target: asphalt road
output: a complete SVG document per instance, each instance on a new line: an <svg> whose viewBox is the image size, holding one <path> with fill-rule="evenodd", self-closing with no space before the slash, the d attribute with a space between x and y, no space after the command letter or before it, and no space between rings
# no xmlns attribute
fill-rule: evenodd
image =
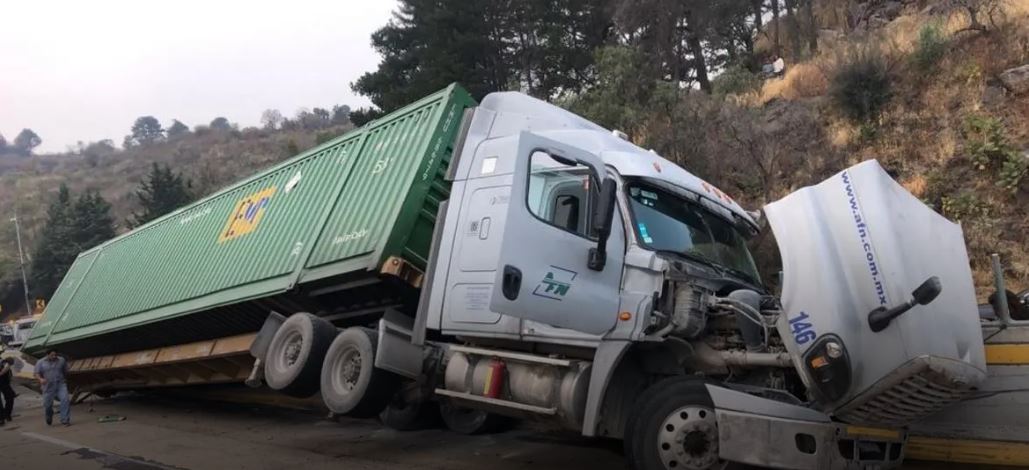
<svg viewBox="0 0 1029 470"><path fill-rule="evenodd" d="M590 440L566 432L541 430L538 426L526 425L503 433L483 436L463 436L438 429L409 432L392 431L371 420L342 420L335 423L316 411L300 411L262 405L228 404L179 396L157 395L130 395L89 402L72 407L72 426L45 426L38 394L19 388L15 420L0 429L0 469L54 469L65 470L92 469L137 470L168 469L341 469L354 470L403 469L503 470L532 469L591 470L626 469L618 441ZM962 468L955 464L914 464L910 468ZM126 418L121 421L101 422L97 419L111 414Z"/></svg>

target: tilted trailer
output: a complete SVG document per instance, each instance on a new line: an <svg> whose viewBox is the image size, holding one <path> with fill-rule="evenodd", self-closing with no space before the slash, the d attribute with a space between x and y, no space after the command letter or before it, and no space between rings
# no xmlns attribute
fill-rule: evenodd
<svg viewBox="0 0 1029 470"><path fill-rule="evenodd" d="M438 407L448 427L464 433L486 430L502 415L550 421L587 435L623 439L628 462L635 469L707 469L737 462L784 468L883 468L901 464L910 426L973 394L986 375L982 338L962 231L899 187L875 161L864 162L763 208L783 258L783 295L776 297L764 288L745 243L765 225L760 214L744 211L730 196L664 158L570 112L518 93L493 93L477 105L459 86L452 87L80 255L66 276L25 348L35 356L50 347L70 355L77 386L95 391L243 380L298 397L317 395L334 414L380 418L400 429L411 427L425 410Z"/></svg>

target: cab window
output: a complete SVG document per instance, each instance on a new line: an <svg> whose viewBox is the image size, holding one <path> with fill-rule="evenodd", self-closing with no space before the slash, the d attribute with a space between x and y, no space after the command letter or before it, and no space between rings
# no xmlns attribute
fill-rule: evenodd
<svg viewBox="0 0 1029 470"><path fill-rule="evenodd" d="M527 202L530 212L538 218L549 224L569 232L589 238L589 215L593 196L589 168L582 166L569 166L558 162L545 152L535 152L530 161Z"/></svg>

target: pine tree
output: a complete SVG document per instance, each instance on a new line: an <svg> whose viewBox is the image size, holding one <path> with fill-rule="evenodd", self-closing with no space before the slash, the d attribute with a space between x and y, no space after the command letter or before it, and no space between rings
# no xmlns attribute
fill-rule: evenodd
<svg viewBox="0 0 1029 470"><path fill-rule="evenodd" d="M111 207L109 203L101 197L97 191L88 191L80 196L73 206L72 217L74 229L73 234L74 241L80 251L89 249L115 236L114 219L110 212Z"/></svg>
<svg viewBox="0 0 1029 470"><path fill-rule="evenodd" d="M67 269L74 260L78 253L75 237L72 202L70 192L63 183L59 190L57 198L52 202L47 212L47 220L42 232L42 237L34 249L30 271L32 294L37 297L49 298L60 283Z"/></svg>
<svg viewBox="0 0 1029 470"><path fill-rule="evenodd" d="M115 236L114 220L110 212L110 205L95 191L90 191L80 195L74 202L67 185L61 184L57 197L51 204L48 210L48 216L40 241L35 248L30 269L32 296L50 299L68 270L80 252L93 247Z"/></svg>
<svg viewBox="0 0 1029 470"><path fill-rule="evenodd" d="M144 224L172 211L192 201L191 181L184 179L180 173L173 172L169 166L154 163L150 172L145 180L140 183L140 187L135 193L142 210L141 214L134 212L132 217L128 222L129 227L134 228Z"/></svg>

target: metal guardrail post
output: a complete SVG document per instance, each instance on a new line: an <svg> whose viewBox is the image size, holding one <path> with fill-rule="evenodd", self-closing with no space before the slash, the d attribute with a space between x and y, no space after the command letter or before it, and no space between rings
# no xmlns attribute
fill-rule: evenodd
<svg viewBox="0 0 1029 470"><path fill-rule="evenodd" d="M1003 270L1000 261L999 255L995 253L991 255L992 267L997 298L996 303L997 310L997 315L1003 325L1008 325L1012 322L1008 303Z"/></svg>

